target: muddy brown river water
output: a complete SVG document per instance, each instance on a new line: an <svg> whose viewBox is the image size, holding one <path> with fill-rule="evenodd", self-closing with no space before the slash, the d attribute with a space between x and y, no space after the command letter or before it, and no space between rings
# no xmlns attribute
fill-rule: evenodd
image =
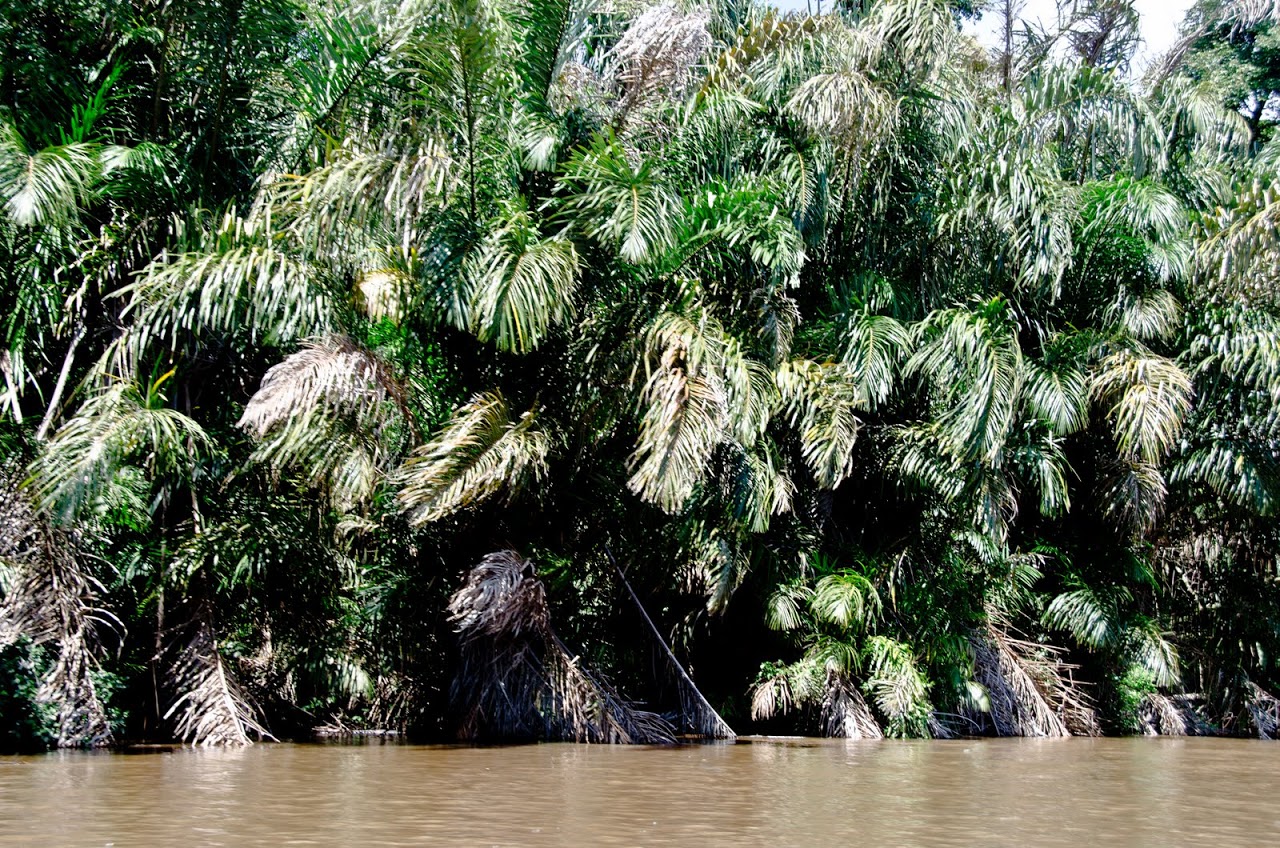
<svg viewBox="0 0 1280 848"><path fill-rule="evenodd" d="M0 846L357 846L387 845L618 846L1128 846L1280 846L1280 743L1195 739L1070 739L927 742L849 742L826 740L768 740L662 749L557 744L500 748L419 747L400 745L261 745L245 750L188 750L141 754L65 752L35 757L0 757Z"/></svg>

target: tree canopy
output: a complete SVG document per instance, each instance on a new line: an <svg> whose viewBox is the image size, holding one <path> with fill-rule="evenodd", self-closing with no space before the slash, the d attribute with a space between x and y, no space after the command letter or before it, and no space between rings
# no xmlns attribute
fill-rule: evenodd
<svg viewBox="0 0 1280 848"><path fill-rule="evenodd" d="M1136 12L1123 0L1078 3L1057 32L1020 32L993 56L960 31L972 5L920 0L843 3L826 15L781 14L754 0L89 0L12 0L0 13L0 676L11 680L0 721L65 746L169 735L205 745L375 727L474 738L670 739L673 732L783 727L843 736L1280 733L1280 257L1272 2L1200 1L1172 53L1135 78Z"/></svg>

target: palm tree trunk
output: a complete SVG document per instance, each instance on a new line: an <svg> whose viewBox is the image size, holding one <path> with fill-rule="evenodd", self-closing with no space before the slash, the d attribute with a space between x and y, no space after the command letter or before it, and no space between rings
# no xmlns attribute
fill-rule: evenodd
<svg viewBox="0 0 1280 848"><path fill-rule="evenodd" d="M57 415L70 371L73 365L77 347L84 337L85 333L85 325L80 323L67 351L59 375L54 387L48 407L35 436L37 441L44 441Z"/></svg>

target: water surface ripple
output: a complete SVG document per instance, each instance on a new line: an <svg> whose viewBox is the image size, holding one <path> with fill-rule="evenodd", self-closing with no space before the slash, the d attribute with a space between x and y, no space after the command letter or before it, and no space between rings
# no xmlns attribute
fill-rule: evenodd
<svg viewBox="0 0 1280 848"><path fill-rule="evenodd" d="M559 744L501 748L420 747L397 745L261 745L245 750L180 750L144 755L65 752L36 757L0 757L0 846L370 846L374 845L613 846L1069 846L1073 848L1280 845L1280 743L1197 739L1069 739L924 742L767 741L660 749Z"/></svg>

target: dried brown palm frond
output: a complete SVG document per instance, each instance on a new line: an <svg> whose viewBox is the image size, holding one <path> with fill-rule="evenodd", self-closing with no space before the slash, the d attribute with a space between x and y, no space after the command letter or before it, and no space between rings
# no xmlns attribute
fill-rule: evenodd
<svg viewBox="0 0 1280 848"><path fill-rule="evenodd" d="M459 736L470 741L537 739L624 744L649 744L674 742L672 727L658 715L634 709L603 678L587 669L553 631L543 583L536 578L532 564L513 551L492 552L470 571L465 584L452 596L448 608L461 638L461 663L450 694L460 717Z"/></svg>
<svg viewBox="0 0 1280 848"><path fill-rule="evenodd" d="M256 739L272 738L260 722L254 705L219 650L210 607L200 603L185 623L171 633L170 651L176 656L168 671L168 684L177 695L164 716L166 720L176 717L175 730L179 737L196 746L248 746Z"/></svg>
<svg viewBox="0 0 1280 848"><path fill-rule="evenodd" d="M1251 681L1245 679L1245 703L1254 728L1261 739L1275 740L1280 738L1280 699L1264 690Z"/></svg>
<svg viewBox="0 0 1280 848"><path fill-rule="evenodd" d="M309 483L328 489L335 504L346 511L370 498L406 441L416 438L414 417L408 406L406 389L380 357L342 335L330 334L314 340L267 371L258 390L247 405L238 424L260 440L250 462L265 464L277 473L284 470L299 471Z"/></svg>
<svg viewBox="0 0 1280 848"><path fill-rule="evenodd" d="M66 532L51 526L37 514L25 493L18 486L20 467L0 469L0 562L7 573L0 606L0 648L25 638L38 645L53 645L57 657L40 683L36 698L55 707L58 747L99 746L112 742L112 731L94 679L102 649L98 631L104 626L117 628L121 625L113 615L95 605L103 588L78 561L73 538Z"/></svg>
<svg viewBox="0 0 1280 848"><path fill-rule="evenodd" d="M1139 725L1144 735L1153 736L1157 735L1165 736L1211 735L1214 731L1196 711L1191 697L1184 695L1169 696L1158 692L1153 692L1145 696L1139 706L1138 713Z"/></svg>
<svg viewBox="0 0 1280 848"><path fill-rule="evenodd" d="M652 7L636 17L609 54L613 80L620 90L619 127L631 110L665 93L678 98L691 80L693 68L711 46L711 37L707 28L711 14L703 7L686 13L673 3L663 3Z"/></svg>
<svg viewBox="0 0 1280 848"><path fill-rule="evenodd" d="M1058 676L1051 659L1047 660L1036 656L1036 652L1045 653L1040 646L1014 639L991 623L970 635L970 644L973 652L976 679L986 690L989 702L987 714L996 733L1001 736L1062 737L1072 735L1052 699L1054 692L1045 684Z"/></svg>
<svg viewBox="0 0 1280 848"><path fill-rule="evenodd" d="M850 679L833 671L828 671L826 691L821 706L821 723L824 735L831 737L854 739L881 739L884 735L861 693Z"/></svg>
<svg viewBox="0 0 1280 848"><path fill-rule="evenodd" d="M238 425L261 438L315 407L325 407L337 411L373 411L388 401L392 402L408 417L405 389L386 364L374 354L345 336L330 333L311 341L266 372L257 391L247 405Z"/></svg>
<svg viewBox="0 0 1280 848"><path fill-rule="evenodd" d="M819 708L819 724L822 734L829 737L855 739L882 739L884 733L854 681L838 664L812 653L799 661L777 669L773 674L758 681L752 688L751 716L754 721L766 720L776 715L783 715L798 707L816 704Z"/></svg>

